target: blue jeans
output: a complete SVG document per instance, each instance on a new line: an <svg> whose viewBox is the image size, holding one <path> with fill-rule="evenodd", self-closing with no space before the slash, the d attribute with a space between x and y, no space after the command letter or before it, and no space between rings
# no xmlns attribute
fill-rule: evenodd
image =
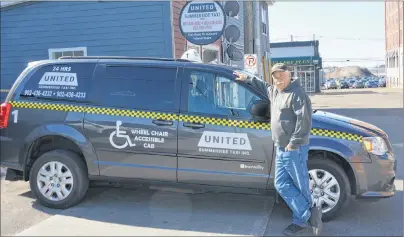
<svg viewBox="0 0 404 237"><path fill-rule="evenodd" d="M310 209L312 205L312 201L309 186L309 177L307 165L309 146L305 145L296 150L288 151L281 147L277 147L275 174L275 188L293 212L293 223L307 228L309 219L311 214Z"/></svg>

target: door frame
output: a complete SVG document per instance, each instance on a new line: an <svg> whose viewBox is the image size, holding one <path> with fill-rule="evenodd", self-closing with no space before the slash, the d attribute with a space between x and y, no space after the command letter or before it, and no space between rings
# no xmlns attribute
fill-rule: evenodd
<svg viewBox="0 0 404 237"><path fill-rule="evenodd" d="M268 98L263 95L255 89L247 84L235 82L233 74L208 68L203 68L190 66L182 69L179 75L181 78L182 87L181 92L180 115L186 115L206 117L223 119L230 120L255 121L251 116L247 117L243 116L232 116L229 111L229 115L220 115L204 113L190 112L188 111L189 93L190 80L188 76L190 72L195 71L203 73L212 73L215 79L219 76L223 77L230 80L230 81L238 84L246 89L258 97L259 99L264 100L269 102ZM206 154L205 155L180 153L182 152L178 148L178 159L183 158L192 158L212 160L219 160L241 162L257 162L261 163L263 160L258 160L242 158L238 158L233 156L227 157L220 157L212 155ZM273 145L271 149L271 156L265 158L265 165L267 169L268 173L268 177L263 185L263 189L268 189L268 184L273 183L274 164L275 152ZM180 137L180 129L182 129L181 118L178 123L178 140ZM237 127L232 127L235 133L237 133ZM180 141L178 141L178 147L180 147ZM272 140L272 136L268 138ZM178 173L177 178L178 180Z"/></svg>
<svg viewBox="0 0 404 237"><path fill-rule="evenodd" d="M204 113L190 112L188 111L189 89L189 85L188 78L184 75L188 75L187 71L191 71L193 70L204 73L210 73L214 74L216 80L216 76L222 76L232 81L233 82L238 83L232 78L232 74L223 72L219 72L216 70L197 67L194 67L190 67L182 68L180 72L179 71L179 76L181 79L182 86L181 89L180 108L179 117L182 115L187 115L213 118L230 120L255 121L252 117L234 116L230 114L226 115L221 115ZM262 100L264 100L270 103L269 98L265 97L251 86L247 84L237 83L241 85L240 86L244 87ZM184 154L180 154L179 148L177 151L177 157L191 157ZM195 156L200 157L208 158L217 159L217 157L208 155L206 156ZM178 140L179 138L179 130L182 122L179 119L178 124ZM251 162L252 160L238 159L241 161L247 161ZM274 156L272 156L270 164L273 162ZM227 158L221 158L224 159L229 159ZM237 127L234 128L237 130Z"/></svg>

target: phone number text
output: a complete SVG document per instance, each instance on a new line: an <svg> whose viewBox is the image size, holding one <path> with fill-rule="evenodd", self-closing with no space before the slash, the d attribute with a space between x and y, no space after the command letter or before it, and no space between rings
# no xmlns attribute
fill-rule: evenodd
<svg viewBox="0 0 404 237"><path fill-rule="evenodd" d="M79 99L86 98L86 92L74 92L56 91L58 92L50 91L31 90L25 90L24 93L24 95L28 96L45 97L50 97L69 98L74 98Z"/></svg>

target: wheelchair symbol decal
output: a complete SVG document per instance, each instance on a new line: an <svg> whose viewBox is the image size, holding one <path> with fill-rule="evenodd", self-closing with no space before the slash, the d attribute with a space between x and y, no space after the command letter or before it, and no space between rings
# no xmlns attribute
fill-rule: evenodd
<svg viewBox="0 0 404 237"><path fill-rule="evenodd" d="M116 123L116 130L111 133L109 139L112 146L118 149L123 149L127 147L128 145L131 147L137 146L136 145L135 143L132 143L132 141L129 135L126 134L126 131L121 131L120 128L121 124L122 126L122 121L119 121L119 119ZM117 145L114 141L115 136L116 137L121 138L126 138L126 139L125 143L121 145Z"/></svg>

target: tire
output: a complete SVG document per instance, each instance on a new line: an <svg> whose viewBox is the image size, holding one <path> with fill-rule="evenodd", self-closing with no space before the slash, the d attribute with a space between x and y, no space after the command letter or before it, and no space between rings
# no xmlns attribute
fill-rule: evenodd
<svg viewBox="0 0 404 237"><path fill-rule="evenodd" d="M66 209L80 203L87 193L89 186L89 181L88 174L85 162L75 153L65 150L54 150L43 154L34 162L30 172L30 186L31 190L39 202L44 206L56 209ZM48 183L56 188L57 184L65 189L59 192L67 196L59 199L61 200L50 200L41 193L38 181L42 183L41 184L46 184L42 180L46 179L46 182L60 182L58 178L53 179L54 176L41 176L44 177L50 177L48 178L41 178L38 180L38 174L40 170L44 165L49 164L48 162L60 162L57 164L64 164L63 171L66 176L72 177L72 179L65 179L71 181L64 181L64 182L73 184L65 184L61 182L56 184ZM67 174L69 170L71 175L67 175ZM48 186L46 187L53 188Z"/></svg>
<svg viewBox="0 0 404 237"><path fill-rule="evenodd" d="M331 160L325 158L321 156L311 157L308 161L308 168L311 176L314 172L314 170L318 170L317 174L321 174L321 170L327 172L333 176L337 182L339 187L339 198L335 205L331 209L328 205L328 209L323 203L323 216L322 221L326 222L330 221L336 218L345 205L348 203L351 191L350 183L348 178L345 172L338 164ZM312 198L316 195L313 187ZM333 189L336 189L337 185L333 185ZM323 192L324 197L328 197Z"/></svg>

